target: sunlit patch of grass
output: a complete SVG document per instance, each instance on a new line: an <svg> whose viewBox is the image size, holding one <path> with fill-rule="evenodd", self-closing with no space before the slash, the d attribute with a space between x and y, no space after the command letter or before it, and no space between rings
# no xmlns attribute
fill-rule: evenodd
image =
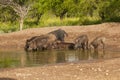
<svg viewBox="0 0 120 80"><path fill-rule="evenodd" d="M44 21L43 20L40 24L40 26L64 26L77 25L79 20L79 18L65 18L62 20L59 19L61 18L52 18L48 19Z"/></svg>
<svg viewBox="0 0 120 80"><path fill-rule="evenodd" d="M0 26L0 33L7 33L17 31L19 28L17 24L15 25L8 22L2 23L1 21Z"/></svg>
<svg viewBox="0 0 120 80"><path fill-rule="evenodd" d="M100 18L98 17L83 17L85 18L80 18L79 20L79 24L82 25L87 25L98 24L102 23Z"/></svg>

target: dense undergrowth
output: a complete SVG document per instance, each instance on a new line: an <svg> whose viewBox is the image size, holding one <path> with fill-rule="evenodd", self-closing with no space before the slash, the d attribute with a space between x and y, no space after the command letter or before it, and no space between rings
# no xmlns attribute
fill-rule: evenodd
<svg viewBox="0 0 120 80"><path fill-rule="evenodd" d="M34 19L27 19L25 20L23 29L32 28L48 27L59 26L75 26L86 25L99 24L105 22L119 22L120 20L120 18L114 18L103 21L102 21L98 18L94 18L96 17L92 18L88 17L90 18L86 17L88 18L65 18L62 20L59 19L61 18L55 17L51 18L44 19L44 18L40 20L39 24L36 24ZM11 22L0 22L0 33L7 33L17 31L19 31L19 24L17 21L13 23Z"/></svg>

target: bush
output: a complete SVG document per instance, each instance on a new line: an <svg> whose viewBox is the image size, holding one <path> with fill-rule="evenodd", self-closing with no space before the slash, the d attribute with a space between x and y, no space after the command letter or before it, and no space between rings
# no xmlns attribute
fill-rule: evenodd
<svg viewBox="0 0 120 80"><path fill-rule="evenodd" d="M99 24L103 22L119 22L120 21L120 17L115 17L106 19L105 21L100 21L102 20L98 17L88 17L74 18L65 18L62 20L61 21L59 17L54 17L56 16L52 17L54 16L50 17L48 17L46 18L42 17L42 19L40 21L38 25L37 26L34 19L29 20L31 19L27 19L25 20L23 29L30 28L46 27L57 26L67 26L82 25L88 25L95 24ZM17 31L19 30L19 24L17 22L13 24L8 22L4 23L0 23L0 33L7 33Z"/></svg>
<svg viewBox="0 0 120 80"><path fill-rule="evenodd" d="M120 22L120 17L113 17L108 19L107 18L106 22Z"/></svg>
<svg viewBox="0 0 120 80"><path fill-rule="evenodd" d="M81 25L86 25L99 24L103 22L98 18L90 17L89 17L83 17L85 18L80 18L79 23Z"/></svg>

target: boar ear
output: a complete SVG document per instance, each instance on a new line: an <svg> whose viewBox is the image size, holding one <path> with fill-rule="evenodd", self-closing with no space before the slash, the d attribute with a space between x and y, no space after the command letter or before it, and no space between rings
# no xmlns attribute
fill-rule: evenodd
<svg viewBox="0 0 120 80"><path fill-rule="evenodd" d="M30 39L25 40L28 42L30 42Z"/></svg>
<svg viewBox="0 0 120 80"><path fill-rule="evenodd" d="M25 40L28 42L29 40L30 39Z"/></svg>
<svg viewBox="0 0 120 80"><path fill-rule="evenodd" d="M25 41L28 42L28 40Z"/></svg>
<svg viewBox="0 0 120 80"><path fill-rule="evenodd" d="M28 43L28 39L24 42Z"/></svg>

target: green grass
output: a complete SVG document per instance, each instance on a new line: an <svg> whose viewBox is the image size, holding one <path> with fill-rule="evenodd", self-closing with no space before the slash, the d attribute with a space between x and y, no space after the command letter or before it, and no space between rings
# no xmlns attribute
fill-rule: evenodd
<svg viewBox="0 0 120 80"><path fill-rule="evenodd" d="M19 30L19 28L17 24L15 25L7 22L5 23L0 22L0 33L6 33L13 32Z"/></svg>
<svg viewBox="0 0 120 80"><path fill-rule="evenodd" d="M77 25L79 20L79 18L66 18L62 20L61 20L58 18L51 18L53 19L48 19L44 21L41 21L40 26L51 26L49 27L54 26L64 26Z"/></svg>
<svg viewBox="0 0 120 80"><path fill-rule="evenodd" d="M103 21L100 21L102 20L98 17L90 17L86 16L88 17L76 18L77 17L71 18L65 18L62 20L59 19L61 18L56 17L52 15L53 16L49 15L49 16L44 15L41 19L38 25L35 24L35 19L27 19L24 21L24 25L23 29L30 28L34 28L45 27L60 26L67 26L82 25L87 25L98 24L102 23ZM19 23L17 22L13 23L13 24L9 22L4 22L6 23L0 22L0 33L7 33L17 31L19 30ZM120 17L116 17L114 18L108 19L104 21L105 23L106 21L109 22L120 22Z"/></svg>

